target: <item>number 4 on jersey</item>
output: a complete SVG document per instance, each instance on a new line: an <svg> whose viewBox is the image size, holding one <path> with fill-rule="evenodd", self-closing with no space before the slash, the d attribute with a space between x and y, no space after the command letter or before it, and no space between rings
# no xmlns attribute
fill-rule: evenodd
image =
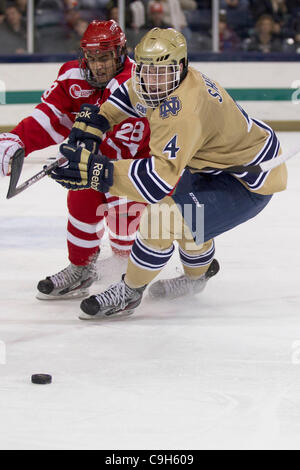
<svg viewBox="0 0 300 470"><path fill-rule="evenodd" d="M166 145L163 150L163 153L168 153L168 159L174 159L177 157L177 153L180 149L180 147L177 147L177 134L175 134L172 138Z"/></svg>

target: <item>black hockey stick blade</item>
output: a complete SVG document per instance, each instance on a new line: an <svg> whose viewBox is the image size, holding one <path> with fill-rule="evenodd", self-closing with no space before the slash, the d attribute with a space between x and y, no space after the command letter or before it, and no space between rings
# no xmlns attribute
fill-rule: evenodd
<svg viewBox="0 0 300 470"><path fill-rule="evenodd" d="M17 187L18 182L20 174L19 173L18 177L14 176L14 185L10 181L10 186L7 195L7 200L17 195L35 183L39 181L47 175L51 173L57 167L68 161L65 157L61 157L49 165L45 165L41 171L34 175L23 183ZM13 168L12 166L11 179L13 174Z"/></svg>
<svg viewBox="0 0 300 470"><path fill-rule="evenodd" d="M12 158L10 180L9 187L6 198L9 199L15 195L15 191L21 174L24 160L25 156L25 153L23 148L19 148L15 153Z"/></svg>

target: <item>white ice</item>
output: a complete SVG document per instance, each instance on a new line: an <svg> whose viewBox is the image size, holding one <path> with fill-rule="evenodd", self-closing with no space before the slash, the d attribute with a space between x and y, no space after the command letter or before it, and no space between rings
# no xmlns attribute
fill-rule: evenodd
<svg viewBox="0 0 300 470"><path fill-rule="evenodd" d="M296 157L289 161L289 186L287 191L277 195L259 216L236 229L216 238L217 257L221 265L221 272L208 283L206 290L198 297L154 305L147 297L132 317L96 323L85 322L78 320L79 300L52 302L38 301L35 297L37 281L67 265L65 234L66 192L47 178L9 201L5 199L9 179L0 180L0 260L1 264L0 283L0 449L300 449L300 215L300 160ZM91 288L91 293L100 292L112 282L119 280L119 268L112 274L106 265L103 280ZM28 178L42 167L41 153L27 161L22 178ZM33 373L50 373L53 377L53 384L44 386L31 384L30 378ZM280 133L285 151L300 142L298 134ZM180 265L175 256L165 270L164 276L176 275ZM106 241L102 256L109 256L109 248ZM45 153L56 153L51 149Z"/></svg>

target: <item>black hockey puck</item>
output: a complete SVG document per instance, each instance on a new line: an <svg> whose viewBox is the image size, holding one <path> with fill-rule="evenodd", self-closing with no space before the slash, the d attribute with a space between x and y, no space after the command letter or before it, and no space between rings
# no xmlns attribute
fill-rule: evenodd
<svg viewBox="0 0 300 470"><path fill-rule="evenodd" d="M52 381L52 376L48 374L33 374L31 378L31 382L35 384L50 384Z"/></svg>

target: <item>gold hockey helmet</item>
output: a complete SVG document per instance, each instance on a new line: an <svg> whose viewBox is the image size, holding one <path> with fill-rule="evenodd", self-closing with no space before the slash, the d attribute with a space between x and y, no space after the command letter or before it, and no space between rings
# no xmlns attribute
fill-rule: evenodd
<svg viewBox="0 0 300 470"><path fill-rule="evenodd" d="M177 88L186 75L188 62L187 55L187 47L185 38L181 33L172 28L165 29L153 28L142 39L135 49L135 57L136 65L133 70L133 87L140 100L147 106L154 108L158 106L165 98Z"/></svg>

